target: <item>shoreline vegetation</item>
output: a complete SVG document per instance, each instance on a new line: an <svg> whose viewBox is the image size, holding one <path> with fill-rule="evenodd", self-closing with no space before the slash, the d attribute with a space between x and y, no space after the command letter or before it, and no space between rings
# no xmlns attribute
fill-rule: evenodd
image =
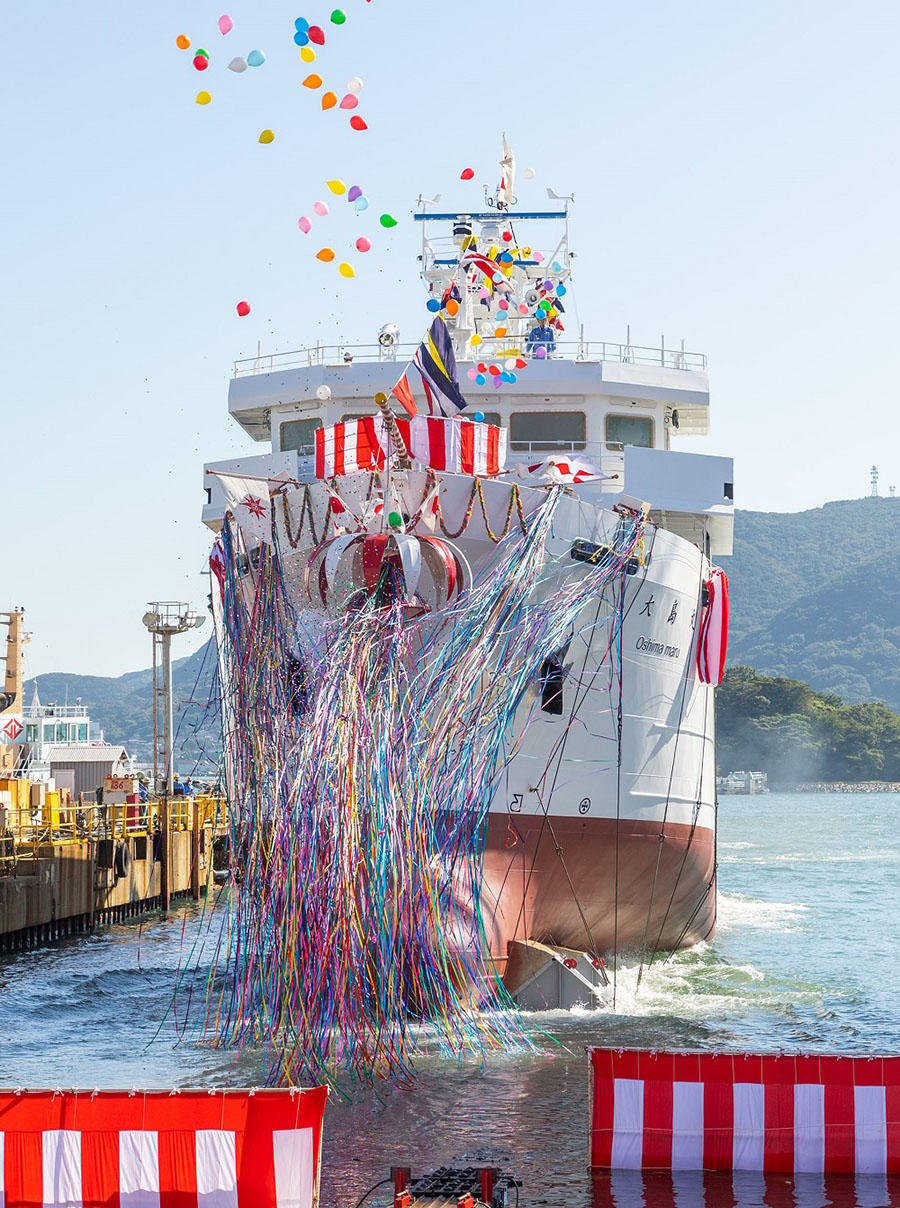
<svg viewBox="0 0 900 1208"><path fill-rule="evenodd" d="M741 767L766 772L770 790L806 792L900 792L900 716L879 701L848 705L837 695L816 691L808 685L792 679L766 676L747 666L731 666L717 692L717 764L719 776Z"/></svg>

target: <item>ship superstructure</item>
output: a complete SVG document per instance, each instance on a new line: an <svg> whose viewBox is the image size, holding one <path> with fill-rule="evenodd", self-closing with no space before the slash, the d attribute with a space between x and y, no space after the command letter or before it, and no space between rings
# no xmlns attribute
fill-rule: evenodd
<svg viewBox="0 0 900 1208"><path fill-rule="evenodd" d="M573 558L567 574L578 574L578 558L612 546L623 514L649 509L647 537L622 589L617 613L587 618L542 674L513 725L516 752L503 769L493 795L485 838L483 874L488 943L499 968L515 983L528 973L506 965L515 941L538 941L594 954L679 947L710 936L715 920L715 728L713 688L697 674L697 646L713 558L732 553L733 466L730 458L700 455L672 447L682 438L709 432L709 395L706 356L683 349L601 340L573 328L567 304L572 267L568 198L545 210L517 211L500 194L476 212L440 211L424 201L415 217L422 230L421 272L433 313L439 311L454 342L459 384L468 405L454 424L473 416L506 432L506 464L500 474L481 480L478 474L401 471L400 497L408 530L452 538L478 579L490 575L504 523L545 481L566 482L566 499L554 523L547 556ZM206 464L204 522L218 530L228 503L220 474L253 480L288 480L304 488L311 528L303 538L303 508L294 503L295 548L311 560L331 516L328 490L316 475L316 432L372 416L374 396L389 393L405 374L423 412L428 407L415 363L419 342L402 342L397 327L387 322L369 343L322 345L236 362L229 392L229 412L250 436L268 448L256 456ZM408 500L437 480L442 508L422 519ZM349 473L330 487L360 501L368 491ZM609 655L614 641L621 671L611 675Z"/></svg>

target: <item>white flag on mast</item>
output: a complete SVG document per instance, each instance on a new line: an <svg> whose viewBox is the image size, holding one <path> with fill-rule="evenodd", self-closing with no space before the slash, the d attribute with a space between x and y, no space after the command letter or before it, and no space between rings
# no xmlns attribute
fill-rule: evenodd
<svg viewBox="0 0 900 1208"><path fill-rule="evenodd" d="M515 199L514 193L516 162L515 156L504 134L503 139L503 155L500 162L501 170L501 178L497 194L497 202L499 207L508 208L512 205Z"/></svg>

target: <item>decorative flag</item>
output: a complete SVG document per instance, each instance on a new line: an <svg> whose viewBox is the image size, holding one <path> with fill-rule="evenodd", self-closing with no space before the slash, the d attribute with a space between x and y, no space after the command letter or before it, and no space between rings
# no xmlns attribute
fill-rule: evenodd
<svg viewBox="0 0 900 1208"><path fill-rule="evenodd" d="M409 384L407 373L405 372L392 389L390 394L399 401L411 418L417 415L417 407L416 402Z"/></svg>
<svg viewBox="0 0 900 1208"><path fill-rule="evenodd" d="M591 1048L591 1167L604 1168L695 1170L747 1170L789 1174L838 1172L881 1175L900 1172L900 1057L847 1057L648 1052Z"/></svg>
<svg viewBox="0 0 900 1208"><path fill-rule="evenodd" d="M246 478L210 471L219 480L226 498L226 508L232 515L242 533L252 546L262 543L272 544L272 511L268 479Z"/></svg>
<svg viewBox="0 0 900 1208"><path fill-rule="evenodd" d="M214 543L209 556L209 566L211 571L219 583L220 593L224 593L226 565L224 548L220 537L217 537Z"/></svg>
<svg viewBox="0 0 900 1208"><path fill-rule="evenodd" d="M570 456L550 455L541 462L527 466L528 474L542 480L559 484L577 484L589 481L610 478L595 465L586 459Z"/></svg>
<svg viewBox="0 0 900 1208"><path fill-rule="evenodd" d="M135 1091L0 1092L0 1201L8 1208L57 1208L64 1205L180 1205L185 1208L221 1205L231 1208L312 1208L318 1201L323 1116L327 1092L325 1088L302 1091Z"/></svg>
<svg viewBox="0 0 900 1208"><path fill-rule="evenodd" d="M461 394L458 382L455 355L451 338L444 320L438 314L415 354L414 361L421 375L430 408L435 398L442 414L455 414L448 407L459 411L466 407L466 402Z"/></svg>
<svg viewBox="0 0 900 1208"><path fill-rule="evenodd" d="M503 138L503 155L500 162L501 170L501 178L497 194L498 208L508 209L515 201L514 191L515 181L516 160L504 133Z"/></svg>
<svg viewBox="0 0 900 1208"><path fill-rule="evenodd" d="M400 436L415 462L439 471L482 476L496 475L505 468L507 432L498 426L448 418L417 415L410 420L400 419L396 421ZM391 446L381 415L318 429L316 435L315 474L321 479L383 469L385 465L385 450Z"/></svg>
<svg viewBox="0 0 900 1208"><path fill-rule="evenodd" d="M390 444L381 415L374 415L357 420L345 422L317 430L315 434L315 474L317 478L328 478L362 472L370 472L383 469L385 464L385 448ZM405 444L409 448L409 420L396 420L397 425Z"/></svg>

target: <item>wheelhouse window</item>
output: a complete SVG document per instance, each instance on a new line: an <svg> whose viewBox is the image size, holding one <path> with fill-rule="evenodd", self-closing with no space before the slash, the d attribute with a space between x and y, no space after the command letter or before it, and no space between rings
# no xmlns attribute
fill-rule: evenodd
<svg viewBox="0 0 900 1208"><path fill-rule="evenodd" d="M611 444L628 445L647 448L653 448L653 418L646 416L619 414L608 414L606 418L606 443Z"/></svg>
<svg viewBox="0 0 900 1208"><path fill-rule="evenodd" d="M55 730L54 723L45 723L43 726L43 742L50 744L54 742Z"/></svg>
<svg viewBox="0 0 900 1208"><path fill-rule="evenodd" d="M548 412L513 412L510 417L510 446L513 451L538 452L550 452L583 450L586 446L586 418L583 412L552 411Z"/></svg>
<svg viewBox="0 0 900 1208"><path fill-rule="evenodd" d="M34 724L28 724L26 727L26 739L27 743L32 744L36 743L38 740L38 725Z"/></svg>
<svg viewBox="0 0 900 1208"><path fill-rule="evenodd" d="M85 743L88 741L88 723L78 723L77 741Z"/></svg>
<svg viewBox="0 0 900 1208"><path fill-rule="evenodd" d="M315 431L323 426L320 418L308 418L288 421L282 424L279 431L280 451L295 451L301 455L310 455L314 453L315 447Z"/></svg>

